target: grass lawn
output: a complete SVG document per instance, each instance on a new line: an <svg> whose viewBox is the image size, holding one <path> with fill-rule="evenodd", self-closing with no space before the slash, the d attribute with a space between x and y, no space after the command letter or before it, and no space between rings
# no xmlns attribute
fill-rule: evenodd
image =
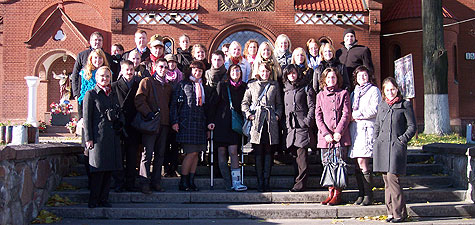
<svg viewBox="0 0 475 225"><path fill-rule="evenodd" d="M414 146L416 147L425 145L433 143L447 143L462 144L466 144L466 138L461 136L457 134L444 135L442 136L431 134L425 134L421 133L423 134L418 134L418 138L413 137L409 143L407 144L410 146Z"/></svg>

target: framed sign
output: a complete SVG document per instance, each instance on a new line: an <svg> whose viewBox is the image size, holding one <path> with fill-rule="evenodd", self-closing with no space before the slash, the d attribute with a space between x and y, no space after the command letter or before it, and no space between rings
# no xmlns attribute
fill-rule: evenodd
<svg viewBox="0 0 475 225"><path fill-rule="evenodd" d="M414 98L415 96L414 74L413 71L413 63L412 54L410 54L405 56L394 61L395 69L395 78L401 90L403 97L406 99Z"/></svg>

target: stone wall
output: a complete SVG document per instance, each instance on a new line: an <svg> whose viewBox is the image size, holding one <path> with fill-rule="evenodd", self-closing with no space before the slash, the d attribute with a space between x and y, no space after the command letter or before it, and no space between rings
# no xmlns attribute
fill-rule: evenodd
<svg viewBox="0 0 475 225"><path fill-rule="evenodd" d="M31 145L8 146L0 148L0 224L29 224L32 219L35 218L48 199L50 192L61 182L61 177L69 173L70 169L77 161L76 155L82 151L81 147L76 144L29 144Z"/></svg>
<svg viewBox="0 0 475 225"><path fill-rule="evenodd" d="M467 193L465 199L474 203L475 203L475 189L474 191L475 183L475 145L465 144L466 145L456 144L451 144L436 143L423 146L423 150L434 154L434 160L439 163L443 164L445 172L452 178L454 182L453 185L458 188L462 188L467 190Z"/></svg>

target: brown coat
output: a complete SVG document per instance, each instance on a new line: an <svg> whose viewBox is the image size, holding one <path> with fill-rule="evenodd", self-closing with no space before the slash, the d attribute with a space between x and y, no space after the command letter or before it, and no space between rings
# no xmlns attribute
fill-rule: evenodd
<svg viewBox="0 0 475 225"><path fill-rule="evenodd" d="M166 83L163 85L155 79L151 77L147 77L142 79L139 85L135 99L135 104L137 111L141 113L145 118L149 112L157 112L157 108L160 108L161 125L169 125L169 111L169 103L171 98L172 88L170 84ZM158 102L154 96L154 91L153 86L156 91Z"/></svg>

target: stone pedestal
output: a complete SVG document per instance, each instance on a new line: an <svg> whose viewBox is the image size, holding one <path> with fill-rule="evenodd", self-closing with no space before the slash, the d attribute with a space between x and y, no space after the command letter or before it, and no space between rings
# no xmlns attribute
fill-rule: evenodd
<svg viewBox="0 0 475 225"><path fill-rule="evenodd" d="M25 79L27 83L28 87L29 94L28 95L28 115L26 123L32 124L32 126L37 127L38 127L37 112L37 88L39 84L39 77L33 76L26 76Z"/></svg>

